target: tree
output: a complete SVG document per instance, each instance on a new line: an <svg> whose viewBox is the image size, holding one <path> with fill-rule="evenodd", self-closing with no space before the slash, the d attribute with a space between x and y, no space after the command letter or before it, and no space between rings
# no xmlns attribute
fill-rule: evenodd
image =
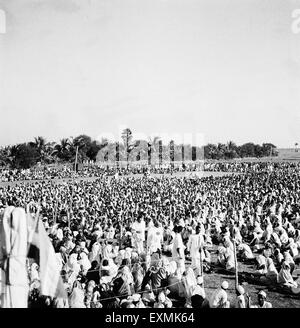
<svg viewBox="0 0 300 328"><path fill-rule="evenodd" d="M225 154L224 154L226 159L232 159L238 157L238 148L236 144L232 141L229 141L226 146Z"/></svg>
<svg viewBox="0 0 300 328"><path fill-rule="evenodd" d="M218 159L222 159L225 158L225 154L227 150L227 148L225 144L219 143L218 142L217 149L217 157Z"/></svg>
<svg viewBox="0 0 300 328"><path fill-rule="evenodd" d="M74 161L76 154L78 148L78 159L81 161L85 160L88 158L86 154L88 150L91 146L92 142L91 137L90 137L86 135L80 135L74 138L71 138L71 148L72 158Z"/></svg>
<svg viewBox="0 0 300 328"><path fill-rule="evenodd" d="M44 162L44 161L46 157L46 150L48 145L46 140L44 137L40 136L36 137L35 137L34 141L29 143L30 146L36 149L39 155L39 161Z"/></svg>
<svg viewBox="0 0 300 328"><path fill-rule="evenodd" d="M129 156L133 149L138 146L138 142L133 142L133 140L132 131L128 128L127 128L123 130L122 134L121 138L122 137L126 157L127 169L129 165Z"/></svg>
<svg viewBox="0 0 300 328"><path fill-rule="evenodd" d="M216 145L214 144L208 144L204 146L204 158L207 159L217 159L218 157L218 150Z"/></svg>
<svg viewBox="0 0 300 328"><path fill-rule="evenodd" d="M255 157L255 144L249 142L244 144L239 147L239 152L241 157Z"/></svg>
<svg viewBox="0 0 300 328"><path fill-rule="evenodd" d="M10 146L2 147L0 153L0 162L1 162L3 166L12 166L13 161L14 157L14 154L17 147L16 145L12 145L14 146Z"/></svg>
<svg viewBox="0 0 300 328"><path fill-rule="evenodd" d="M99 159L100 151L102 154L103 160L107 161L108 159L108 152L109 154L108 148L109 144L108 139L104 138L102 138L100 142L95 140L92 143L90 149L88 149L87 154L87 155L91 160L96 161L98 157Z"/></svg>
<svg viewBox="0 0 300 328"><path fill-rule="evenodd" d="M154 138L148 138L147 145L148 152L147 150L148 158L148 164L152 163L151 162L153 152L154 154L158 153L159 149L159 143L160 137L156 136L152 137Z"/></svg>
<svg viewBox="0 0 300 328"><path fill-rule="evenodd" d="M29 143L22 143L24 144L19 144L14 147L13 150L13 154L12 167L14 168L23 169L27 169L35 165L36 165L39 160L39 155L40 157L38 150L34 146Z"/></svg>
<svg viewBox="0 0 300 328"><path fill-rule="evenodd" d="M100 143L95 140L93 140L87 148L86 152L86 156L91 160L95 162L97 157L97 155L99 151L107 146L108 142L109 141L105 140Z"/></svg>
<svg viewBox="0 0 300 328"><path fill-rule="evenodd" d="M68 138L64 138L59 141L61 142L55 145L53 150L52 155L57 157L58 158L63 161L69 161L72 157L71 150L70 152L71 145L70 141Z"/></svg>
<svg viewBox="0 0 300 328"><path fill-rule="evenodd" d="M40 136L36 137L32 142L8 146L0 148L0 165L7 167L26 167L33 165L40 161L46 164L52 163L56 160L64 162L73 162L78 149L78 157L81 161L87 159L95 161L101 150L105 150L105 155L101 160L111 161L114 162L116 153L116 143L103 139L99 142L86 135L82 134L74 138L62 138L59 143L51 142L47 142L45 138ZM205 159L221 160L224 159L233 159L239 157L264 157L279 155L276 151L276 146L270 143L256 144L249 142L238 147L232 140L225 144L221 143L215 144L210 143L204 146L195 148L190 145L177 145L173 142L171 154L169 145L165 146L161 144L162 150L162 160L169 162L171 156L176 161L181 161L183 148L185 154L185 158L192 153L192 147L197 152L203 152ZM148 163L152 162L153 156L159 153L159 145L161 141L158 136L153 137L146 140L133 140L132 131L128 128L122 132L122 143L118 143L119 147L119 153L124 153L128 165L130 153L134 159L148 160Z"/></svg>
<svg viewBox="0 0 300 328"><path fill-rule="evenodd" d="M254 147L254 154L255 154L254 156L259 158L264 156L263 149L263 147L258 144L255 144Z"/></svg>
<svg viewBox="0 0 300 328"><path fill-rule="evenodd" d="M55 162L55 157L53 155L53 151L56 144L55 142L48 142L45 146L45 147L43 155L43 161L47 164L49 164Z"/></svg>
<svg viewBox="0 0 300 328"><path fill-rule="evenodd" d="M271 143L263 143L262 146L262 156L272 156L273 152L273 150L277 147Z"/></svg>

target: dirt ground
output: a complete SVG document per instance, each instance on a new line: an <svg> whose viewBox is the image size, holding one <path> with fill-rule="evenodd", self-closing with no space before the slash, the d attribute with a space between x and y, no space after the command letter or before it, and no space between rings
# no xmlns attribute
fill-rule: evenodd
<svg viewBox="0 0 300 328"><path fill-rule="evenodd" d="M244 288L246 293L248 293L251 298L252 305L257 304L257 295L260 290L264 290L267 294L267 301L271 302L274 308L300 308L300 295L289 295L283 291L273 290L276 289L260 283L253 283L253 280L243 279L243 275L239 273L245 272L249 273L254 272L254 265L250 264L246 264L238 261L239 277L239 282ZM220 272L220 270L214 270L214 273L204 273L204 285L207 296L210 300L216 290L221 284L225 279L229 283L228 296L231 306L235 306L234 305L236 301L235 284L235 275L228 273ZM216 263L216 248L215 246L210 249L211 255L212 263Z"/></svg>

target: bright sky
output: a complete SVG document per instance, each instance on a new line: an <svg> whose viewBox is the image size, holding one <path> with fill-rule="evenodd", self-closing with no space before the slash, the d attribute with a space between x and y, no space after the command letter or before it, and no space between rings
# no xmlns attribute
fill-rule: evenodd
<svg viewBox="0 0 300 328"><path fill-rule="evenodd" d="M95 138L108 133L117 135L121 126L128 126L135 132L148 135L196 133L202 134L205 142L225 142L232 140L239 144L249 141L260 143L271 142L280 147L291 147L300 140L300 34L292 34L291 27L293 10L300 7L300 1L290 0L76 0L0 0L0 8L6 12L6 34L0 34L0 108L1 114L0 145L32 140L37 135L45 136L49 141L85 133Z"/></svg>

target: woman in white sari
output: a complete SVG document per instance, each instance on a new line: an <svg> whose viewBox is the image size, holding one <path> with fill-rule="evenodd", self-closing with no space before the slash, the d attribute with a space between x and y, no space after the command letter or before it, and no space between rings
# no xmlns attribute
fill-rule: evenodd
<svg viewBox="0 0 300 328"><path fill-rule="evenodd" d="M78 261L82 269L84 275L86 275L88 270L91 268L91 264L86 253L82 252L80 255L81 257L82 258Z"/></svg>
<svg viewBox="0 0 300 328"><path fill-rule="evenodd" d="M276 268L272 259L271 258L267 258L266 261L267 270L266 277L269 281L273 283L273 282L277 282L278 276L278 272Z"/></svg>
<svg viewBox="0 0 300 328"><path fill-rule="evenodd" d="M297 288L298 285L297 284L294 280L290 272L290 265L285 260L282 265L281 269L278 275L278 282L279 284L289 288L293 288L291 287Z"/></svg>
<svg viewBox="0 0 300 328"><path fill-rule="evenodd" d="M78 258L78 254L76 253L72 253L69 257L67 264L67 270L69 274L70 272L68 282L72 285L75 281L80 271L81 270L80 265L77 259Z"/></svg>
<svg viewBox="0 0 300 328"><path fill-rule="evenodd" d="M85 294L81 284L77 281L75 281L73 287L72 292L69 298L69 302L70 308L86 308L84 301Z"/></svg>

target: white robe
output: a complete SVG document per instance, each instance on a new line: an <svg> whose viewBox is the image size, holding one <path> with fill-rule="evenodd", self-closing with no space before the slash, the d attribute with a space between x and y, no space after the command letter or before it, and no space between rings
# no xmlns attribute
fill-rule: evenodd
<svg viewBox="0 0 300 328"><path fill-rule="evenodd" d="M26 265L27 247L27 220L25 210L20 208L16 208L10 206L5 209L1 222L0 237L1 246L0 249L0 257L5 259L4 264L7 268L6 272L2 270L1 285L1 308L27 308L28 304L28 291L29 287L28 282L28 277ZM9 279L9 284L7 284L7 279ZM10 258L6 256L10 254Z"/></svg>
<svg viewBox="0 0 300 328"><path fill-rule="evenodd" d="M203 236L200 234L194 234L190 235L187 245L187 249L189 250L192 261L192 264L191 264L193 268L199 268L200 266L200 253L199 249L203 246Z"/></svg>

